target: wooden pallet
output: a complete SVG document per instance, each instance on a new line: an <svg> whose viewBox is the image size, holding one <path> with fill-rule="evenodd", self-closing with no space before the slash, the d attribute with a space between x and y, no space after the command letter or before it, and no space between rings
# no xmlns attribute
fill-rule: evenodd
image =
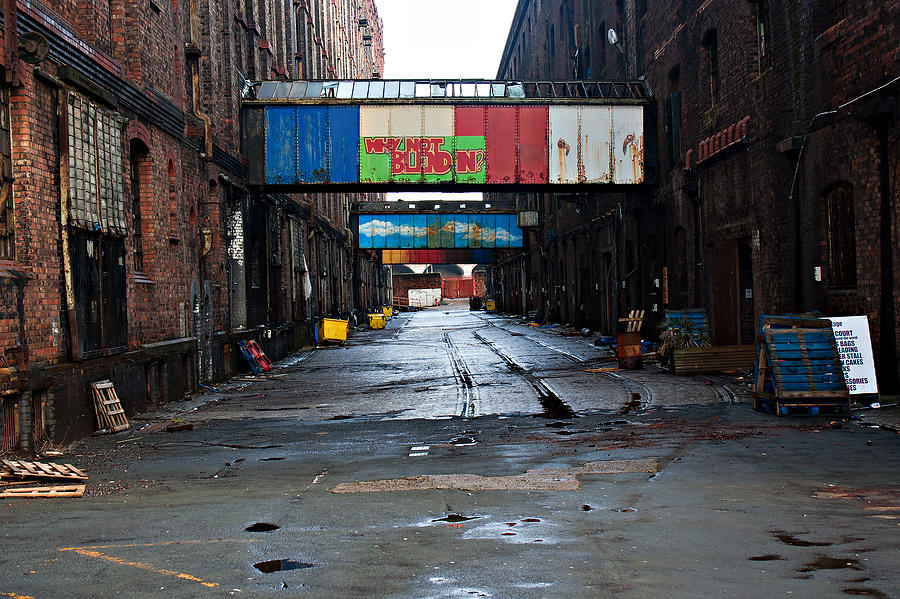
<svg viewBox="0 0 900 599"><path fill-rule="evenodd" d="M674 364L676 374L697 373L712 373L731 370L736 371L753 370L757 354L757 348L753 345L731 345L729 346L716 346L692 348L683 348L674 350Z"/></svg>
<svg viewBox="0 0 900 599"><path fill-rule="evenodd" d="M91 383L94 407L99 429L111 432L118 432L127 430L130 426L113 385L109 380Z"/></svg>
<svg viewBox="0 0 900 599"><path fill-rule="evenodd" d="M628 317L618 319L619 324L624 326L624 332L640 332L645 314L645 310L631 310Z"/></svg>
<svg viewBox="0 0 900 599"><path fill-rule="evenodd" d="M686 308L678 310L665 310L665 320L672 320L680 322L687 319L692 325L694 331L709 339L710 335L708 316L705 308Z"/></svg>
<svg viewBox="0 0 900 599"><path fill-rule="evenodd" d="M68 497L82 497L86 489L86 485L70 485L68 486L40 487L14 488L5 489L0 492L0 498L45 498Z"/></svg>
<svg viewBox="0 0 900 599"><path fill-rule="evenodd" d="M778 415L780 416L798 414L814 415L829 414L850 414L850 407L849 403L841 402L835 403L819 401L811 403L779 401L769 398L755 396L753 399L753 406L755 410Z"/></svg>
<svg viewBox="0 0 900 599"><path fill-rule="evenodd" d="M754 408L772 411L780 416L790 413L790 408L808 408L818 406L838 406L850 412L850 398L830 321L798 317L762 316L760 324L756 371L753 384Z"/></svg>
<svg viewBox="0 0 900 599"><path fill-rule="evenodd" d="M4 459L0 459L0 463L9 470L11 474L18 477L41 478L59 478L75 480L87 480L87 475L82 471L70 464L63 465L52 463L30 462Z"/></svg>

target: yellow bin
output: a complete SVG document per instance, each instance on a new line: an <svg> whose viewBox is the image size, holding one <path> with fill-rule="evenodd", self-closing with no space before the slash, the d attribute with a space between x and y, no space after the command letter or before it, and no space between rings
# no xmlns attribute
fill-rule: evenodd
<svg viewBox="0 0 900 599"><path fill-rule="evenodd" d="M487 300L486 303L486 311L495 311L496 305L495 300Z"/></svg>
<svg viewBox="0 0 900 599"><path fill-rule="evenodd" d="M375 313L373 314L368 314L369 324L370 329L385 329L385 318L384 314Z"/></svg>
<svg viewBox="0 0 900 599"><path fill-rule="evenodd" d="M328 341L335 341L342 342L347 340L348 336L348 320L332 319L325 318L323 321L323 340Z"/></svg>
<svg viewBox="0 0 900 599"><path fill-rule="evenodd" d="M383 314L385 318L389 318L393 317L393 306L384 306L383 309Z"/></svg>

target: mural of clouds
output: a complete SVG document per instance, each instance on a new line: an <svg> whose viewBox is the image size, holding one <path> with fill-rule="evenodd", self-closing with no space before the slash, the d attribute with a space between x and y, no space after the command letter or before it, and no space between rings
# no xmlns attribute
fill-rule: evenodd
<svg viewBox="0 0 900 599"><path fill-rule="evenodd" d="M407 214L403 215L361 215L359 221L359 246L363 248L384 249L399 249L438 248L445 249L522 247L522 233L516 224L516 216L508 214L438 214L418 215Z"/></svg>

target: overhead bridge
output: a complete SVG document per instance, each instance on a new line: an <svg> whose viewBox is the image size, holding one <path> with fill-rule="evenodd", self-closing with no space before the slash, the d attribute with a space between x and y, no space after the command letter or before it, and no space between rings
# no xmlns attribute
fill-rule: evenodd
<svg viewBox="0 0 900 599"><path fill-rule="evenodd" d="M407 190L463 191L566 190L637 185L645 182L645 109L648 102L648 91L641 81L609 82L586 81L552 82L468 81L311 80L307 81L269 81L248 85L242 103L245 151L248 158L250 184L290 191L364 190L369 192Z"/></svg>
<svg viewBox="0 0 900 599"><path fill-rule="evenodd" d="M382 262L386 264L419 264L452 263L481 264L496 262L522 248L522 232L518 225L514 202L476 202L472 203L430 202L361 202L353 214L359 249L381 250Z"/></svg>

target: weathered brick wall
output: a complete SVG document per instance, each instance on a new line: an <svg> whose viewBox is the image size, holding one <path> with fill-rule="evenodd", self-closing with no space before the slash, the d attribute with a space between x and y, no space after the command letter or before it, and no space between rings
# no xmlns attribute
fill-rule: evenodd
<svg viewBox="0 0 900 599"><path fill-rule="evenodd" d="M394 298L398 298L402 305L409 297L408 292L412 289L441 289L442 285L442 276L438 273L426 273L422 274L396 274L392 276L393 292Z"/></svg>

